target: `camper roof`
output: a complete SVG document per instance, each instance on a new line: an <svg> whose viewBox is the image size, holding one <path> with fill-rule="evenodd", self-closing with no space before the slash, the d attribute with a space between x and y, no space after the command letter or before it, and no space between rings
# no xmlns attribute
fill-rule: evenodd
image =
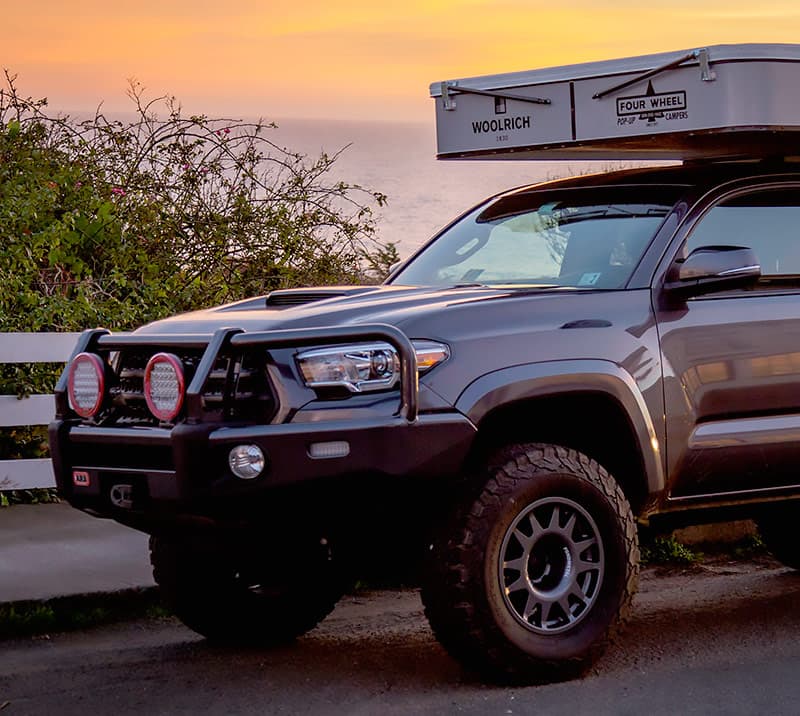
<svg viewBox="0 0 800 716"><path fill-rule="evenodd" d="M436 103L437 151L439 158L604 159L690 159L800 155L800 98L795 91L800 81L800 45L746 44L713 46L645 56L432 83L430 92Z"/></svg>

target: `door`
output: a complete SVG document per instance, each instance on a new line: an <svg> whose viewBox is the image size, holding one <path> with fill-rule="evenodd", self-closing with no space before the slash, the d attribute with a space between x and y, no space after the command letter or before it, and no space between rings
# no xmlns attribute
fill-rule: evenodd
<svg viewBox="0 0 800 716"><path fill-rule="evenodd" d="M716 245L743 246L753 249L761 265L762 279L754 286L704 295L656 309L664 370L668 472L671 498L687 498L755 491L770 493L800 483L800 185L741 188L718 199L695 221L675 258L677 262L699 247Z"/></svg>

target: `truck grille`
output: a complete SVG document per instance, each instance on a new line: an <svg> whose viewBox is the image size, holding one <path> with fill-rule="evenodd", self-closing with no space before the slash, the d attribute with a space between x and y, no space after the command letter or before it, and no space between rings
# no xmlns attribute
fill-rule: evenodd
<svg viewBox="0 0 800 716"><path fill-rule="evenodd" d="M203 419L210 420L251 421L269 421L274 414L276 406L266 370L266 352L251 350L219 354L203 388ZM120 426L158 425L159 421L148 410L144 394L144 374L147 363L154 354L163 351L174 353L184 365L186 387L191 383L203 354L203 350L160 346L137 346L119 351L112 362L116 379L109 388L109 408L100 421L104 424ZM185 405L176 422L185 418Z"/></svg>

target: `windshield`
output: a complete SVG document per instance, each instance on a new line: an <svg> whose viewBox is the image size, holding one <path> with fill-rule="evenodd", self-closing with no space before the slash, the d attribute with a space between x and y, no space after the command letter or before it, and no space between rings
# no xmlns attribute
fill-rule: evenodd
<svg viewBox="0 0 800 716"><path fill-rule="evenodd" d="M677 199L680 187L645 187L617 186L549 191L525 191L504 196L478 208L447 229L417 255L390 283L394 285L424 285L447 286L476 283L509 286L561 286L615 290L624 287L661 223Z"/></svg>

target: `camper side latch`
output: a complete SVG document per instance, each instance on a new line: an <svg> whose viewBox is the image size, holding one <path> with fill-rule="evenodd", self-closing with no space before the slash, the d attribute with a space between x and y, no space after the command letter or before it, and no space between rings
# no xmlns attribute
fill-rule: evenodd
<svg viewBox="0 0 800 716"><path fill-rule="evenodd" d="M700 68L702 81L712 81L716 79L716 73L711 69L710 65L709 54L707 48L695 50L676 60L646 72L636 77L597 93L593 95L593 99L599 99L667 71L677 68L687 62L694 60L698 61Z"/></svg>
<svg viewBox="0 0 800 716"><path fill-rule="evenodd" d="M551 105L551 99L525 96L503 92L483 90L476 89L458 86L456 82L441 82L441 89L443 106L446 111L452 111L456 109L456 103L454 95L459 93L472 94L497 98L508 99L542 105Z"/></svg>
<svg viewBox="0 0 800 716"><path fill-rule="evenodd" d="M701 81L714 81L716 78L716 72L710 68L709 54L708 49L704 48L694 52L696 53L701 71Z"/></svg>

